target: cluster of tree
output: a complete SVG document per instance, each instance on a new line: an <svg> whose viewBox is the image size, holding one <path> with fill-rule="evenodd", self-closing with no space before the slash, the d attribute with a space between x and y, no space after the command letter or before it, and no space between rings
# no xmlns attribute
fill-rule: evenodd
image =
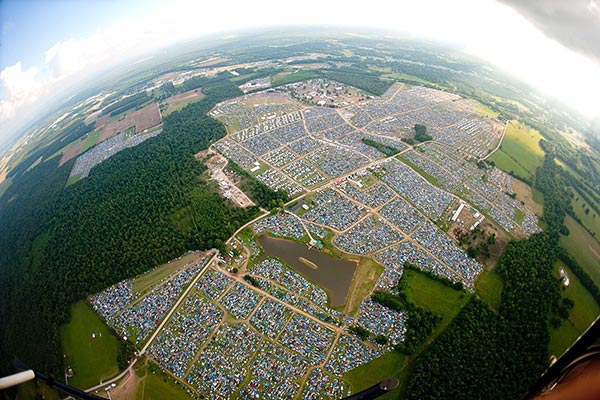
<svg viewBox="0 0 600 400"><path fill-rule="evenodd" d="M250 275L246 275L242 278L245 280L253 286L259 288L260 288L260 283L257 279Z"/></svg>
<svg viewBox="0 0 600 400"><path fill-rule="evenodd" d="M447 278L433 273L433 272L420 269L417 265L413 264L408 261L404 262L404 270L411 270L425 275L431 279L439 282L447 286L456 290L465 291L464 286L462 282L454 282ZM403 285L406 280L402 279L399 281L398 288L401 294L405 288Z"/></svg>
<svg viewBox="0 0 600 400"><path fill-rule="evenodd" d="M360 326L356 325L348 327L348 330L363 340L367 339L371 336L371 332L364 328Z"/></svg>
<svg viewBox="0 0 600 400"><path fill-rule="evenodd" d="M288 196L286 192L282 190L274 191L261 181L259 181L246 171L237 165L233 160L229 159L228 162L228 168L235 173L241 178L239 185L241 190L245 192L255 203L266 209L271 210L278 208L283 208L284 204L288 201Z"/></svg>
<svg viewBox="0 0 600 400"><path fill-rule="evenodd" d="M567 214L573 213L571 202L573 194L564 181L562 174L562 168L554 161L554 157L551 153L547 153L542 166L538 168L536 172L535 187L544 194L544 211L543 218L549 227L548 232L558 237L558 233L568 234L568 230L564 224L564 219Z"/></svg>
<svg viewBox="0 0 600 400"><path fill-rule="evenodd" d="M110 116L114 116L128 110L135 108L139 108L149 100L149 98L144 90L138 94L132 95L120 101L114 103L108 106L102 110L102 115L110 114Z"/></svg>
<svg viewBox="0 0 600 400"><path fill-rule="evenodd" d="M379 151L388 156L392 156L398 154L400 150L397 149L391 146L380 143L367 138L362 138L361 141L365 144L375 148Z"/></svg>
<svg viewBox="0 0 600 400"><path fill-rule="evenodd" d="M5 301L0 302L0 346L4 351L0 364L0 372L9 372L12 358L17 356L36 369L58 374L63 368L58 326L68 321L70 304L121 280L134 276L192 249L223 248L224 241L240 226L259 213L258 207L241 208L235 207L215 193L199 177L205 167L194 159L194 155L225 134L223 125L206 114L218 102L241 93L236 85L219 77L211 81L204 99L166 117L162 134L133 148L122 151L94 168L86 179L63 189L73 161L59 168L57 157L42 163L13 181L0 203L0 291L5 294Z"/></svg>
<svg viewBox="0 0 600 400"><path fill-rule="evenodd" d="M499 261L497 272L505 283L498 315L494 313L482 301L472 298L447 329L417 360L407 388L407 398L412 399L480 398L485 399L501 398L512 399L520 398L536 380L548 365L548 315L560 299L558 282L552 275L552 268L556 258L557 240L551 235L541 232L524 241L510 243Z"/></svg>
<svg viewBox="0 0 600 400"><path fill-rule="evenodd" d="M414 139L419 142L423 142L427 141L432 140L432 136L428 135L427 132L426 126L419 124L415 124L414 128L415 132L415 136Z"/></svg>
<svg viewBox="0 0 600 400"><path fill-rule="evenodd" d="M594 298L599 305L600 303L600 290L594 282L590 276L564 248L560 247L558 251L558 255L560 260L570 268L571 270L577 277L581 283L589 292Z"/></svg>

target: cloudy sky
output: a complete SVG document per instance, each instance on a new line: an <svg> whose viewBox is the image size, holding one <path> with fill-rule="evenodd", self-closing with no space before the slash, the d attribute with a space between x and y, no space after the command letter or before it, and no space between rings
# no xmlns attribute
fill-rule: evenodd
<svg viewBox="0 0 600 400"><path fill-rule="evenodd" d="M316 24L385 28L461 45L465 50L493 63L541 89L547 96L558 98L590 117L600 115L600 0L403 0L335 1L305 0L300 3L290 3L273 0L232 0L213 2L186 0L169 1L149 0L0 0L0 143L20 126L38 116L44 99L68 83L136 51L164 45L188 38L243 28Z"/></svg>

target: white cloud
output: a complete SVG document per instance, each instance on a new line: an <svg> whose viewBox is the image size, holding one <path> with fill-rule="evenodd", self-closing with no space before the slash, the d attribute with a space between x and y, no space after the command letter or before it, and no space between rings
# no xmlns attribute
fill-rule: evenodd
<svg viewBox="0 0 600 400"><path fill-rule="evenodd" d="M15 116L19 108L25 107L35 102L40 96L44 94L45 89L39 79L37 66L32 67L24 71L19 61L15 65L5 68L0 74L0 83L4 97L0 102L0 120L11 118Z"/></svg>

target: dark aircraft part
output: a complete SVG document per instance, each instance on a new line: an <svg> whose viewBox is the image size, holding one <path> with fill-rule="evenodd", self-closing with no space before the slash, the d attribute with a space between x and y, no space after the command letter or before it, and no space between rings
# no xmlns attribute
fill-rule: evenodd
<svg viewBox="0 0 600 400"><path fill-rule="evenodd" d="M93 395L72 387L66 385L58 381L54 380L54 378L50 376L45 375L34 370L35 379L44 383L50 387L72 396L78 399L88 400L106 400L104 399ZM17 369L22 370L28 370L31 369L21 361L16 358L13 364Z"/></svg>
<svg viewBox="0 0 600 400"><path fill-rule="evenodd" d="M398 379L391 377L393 378L388 378L365 390L358 393L352 395L342 400L368 400L375 399L381 396L398 387L399 382Z"/></svg>

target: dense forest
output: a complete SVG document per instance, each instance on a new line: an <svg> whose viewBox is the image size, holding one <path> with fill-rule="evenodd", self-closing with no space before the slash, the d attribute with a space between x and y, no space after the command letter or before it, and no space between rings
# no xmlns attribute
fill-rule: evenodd
<svg viewBox="0 0 600 400"><path fill-rule="evenodd" d="M162 134L135 147L121 152L94 168L87 178L63 190L72 162L57 168L57 158L42 163L14 181L0 203L0 271L0 287L6 301L0 302L0 346L4 351L0 365L3 373L10 371L11 358L17 356L36 369L56 373L62 369L62 359L59 342L58 326L68 320L70 304L111 284L143 272L190 249L221 248L225 240L240 226L258 213L258 207L236 208L209 189L199 176L206 167L194 160L194 154L225 134L224 126L206 115L217 101L239 95L237 87L220 75L203 86L206 98L166 117Z"/></svg>

